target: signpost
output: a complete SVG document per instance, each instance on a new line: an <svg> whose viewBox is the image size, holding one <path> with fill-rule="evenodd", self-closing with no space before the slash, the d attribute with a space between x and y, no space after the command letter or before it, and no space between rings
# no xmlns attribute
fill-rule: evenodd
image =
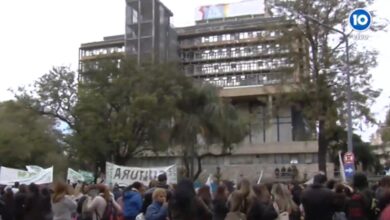
<svg viewBox="0 0 390 220"><path fill-rule="evenodd" d="M351 180L355 172L355 168L354 163L355 160L354 155L352 152L346 152L344 155L344 171L346 179Z"/></svg>

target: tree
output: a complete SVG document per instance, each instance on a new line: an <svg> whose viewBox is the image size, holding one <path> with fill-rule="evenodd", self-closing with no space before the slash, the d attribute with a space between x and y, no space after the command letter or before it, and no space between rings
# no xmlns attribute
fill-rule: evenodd
<svg viewBox="0 0 390 220"><path fill-rule="evenodd" d="M205 85L201 86L196 86L186 91L185 95L178 103L178 111L174 120L174 126L171 134L173 146L178 146L182 155L187 176L195 180L198 178L202 171L202 160L206 157L218 157L230 155L234 146L242 141L247 134L246 128L246 124L242 117L239 117L238 113L234 107L228 100L224 100L218 96L218 90L214 87L210 85ZM197 171L195 172L194 160L196 157Z"/></svg>
<svg viewBox="0 0 390 220"><path fill-rule="evenodd" d="M0 165L25 169L25 165L39 165L45 167L52 166L54 165L57 171L66 167L66 161L63 160L64 157L61 143L62 136L60 132L54 128L56 125L55 121L47 117L38 114L30 109L26 109L22 104L15 101L8 101L0 103L0 153L2 156L0 159Z"/></svg>
<svg viewBox="0 0 390 220"><path fill-rule="evenodd" d="M384 124L385 125L382 125L381 133L382 139L384 143L385 144L389 142L390 142L390 109L387 113L386 118Z"/></svg>
<svg viewBox="0 0 390 220"><path fill-rule="evenodd" d="M58 67L55 67L47 73L34 82L33 86L29 88L27 87L20 87L14 94L16 98L20 103L42 115L47 115L60 121L73 131L75 131L75 119L74 110L77 100L77 82L76 73L68 67L62 66Z"/></svg>
<svg viewBox="0 0 390 220"><path fill-rule="evenodd" d="M291 28L284 32L285 40L290 41L298 36L303 36L305 40L303 44L307 45L309 74L301 74L299 89L288 98L294 103L298 103L312 126L318 133L318 152L319 170L326 171L326 159L329 143L329 137L339 123L346 128L346 94L347 88L345 72L345 50L342 46L345 40L324 25L348 32L347 19L351 11L356 8L364 8L373 1L363 1L331 0L324 1L316 0L299 0L297 1L287 1L287 4L281 3L273 13L280 14L293 21L297 21L297 28ZM371 88L371 68L375 67L377 52L366 48L361 49L356 44L350 44L350 65L353 115L356 123L375 123L370 111L370 106L379 95L380 91ZM375 24L371 26L371 30L375 31L383 29L383 25ZM320 21L324 26L314 21L310 17ZM375 13L372 14L375 19Z"/></svg>
<svg viewBox="0 0 390 220"><path fill-rule="evenodd" d="M119 69L116 62L108 61L101 61L98 68L90 67L80 74L81 80L79 84L78 101L75 108L76 120L75 124L77 130L81 131L77 138L80 143L79 152L82 157L88 157L93 161L97 161L103 167L106 160L111 160L123 165L129 158L141 155L145 152L157 152L166 149L169 144L169 133L173 118L176 112L176 101L183 96L183 90L192 87L191 80L176 70L176 65L155 65L143 64L139 66L133 60L122 60ZM91 155L91 149L95 151Z"/></svg>
<svg viewBox="0 0 390 220"><path fill-rule="evenodd" d="M379 165L379 160L376 156L373 151L374 147L368 143L363 141L359 135L355 134L353 136L353 152L355 156L355 161L356 165L360 163L364 171L369 171L372 167L372 169L378 171L376 170L378 163ZM328 151L333 163L339 165L339 161L338 154L339 151L343 152L347 152L347 141L346 143L347 136L347 132L342 127L338 127L333 130L333 134L332 134L327 141L330 145Z"/></svg>

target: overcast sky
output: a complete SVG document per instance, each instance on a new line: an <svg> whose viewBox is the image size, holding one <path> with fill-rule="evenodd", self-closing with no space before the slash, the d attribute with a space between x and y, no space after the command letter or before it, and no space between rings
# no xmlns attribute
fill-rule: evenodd
<svg viewBox="0 0 390 220"><path fill-rule="evenodd" d="M12 98L12 94L6 90L22 85L27 85L49 70L52 66L67 65L76 71L78 59L78 49L81 43L100 41L105 36L124 34L125 12L125 0L15 0L0 0L0 71L1 75L0 84L0 101ZM369 41L363 43L380 51L378 67L372 71L374 82L374 87L383 89L383 93L377 103L372 108L379 118L383 119L389 103L390 91L390 33L379 33L371 37ZM161 0L174 14L172 21L176 27L194 24L195 8L201 5L235 2L239 0ZM374 8L379 16L390 20L390 0L376 0ZM366 140L374 129L370 128L362 133Z"/></svg>

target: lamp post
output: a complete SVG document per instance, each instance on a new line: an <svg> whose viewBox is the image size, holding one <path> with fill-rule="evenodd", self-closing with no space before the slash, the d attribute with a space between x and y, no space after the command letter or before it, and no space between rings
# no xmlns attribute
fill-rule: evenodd
<svg viewBox="0 0 390 220"><path fill-rule="evenodd" d="M298 14L324 27L329 29L342 35L342 37L345 42L345 50L346 56L345 65L345 69L347 80L347 140L348 152L353 152L352 133L352 112L351 101L352 97L350 73L349 58L349 46L348 35L344 32L333 27L323 23L317 19L305 14Z"/></svg>

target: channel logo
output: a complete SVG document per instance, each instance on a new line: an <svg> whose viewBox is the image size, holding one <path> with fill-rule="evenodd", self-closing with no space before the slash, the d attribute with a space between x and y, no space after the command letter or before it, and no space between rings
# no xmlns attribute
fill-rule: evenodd
<svg viewBox="0 0 390 220"><path fill-rule="evenodd" d="M355 30L358 31L364 31L368 29L371 26L372 20L371 14L366 10L361 8L357 9L356 9L350 14L349 19L350 26Z"/></svg>

